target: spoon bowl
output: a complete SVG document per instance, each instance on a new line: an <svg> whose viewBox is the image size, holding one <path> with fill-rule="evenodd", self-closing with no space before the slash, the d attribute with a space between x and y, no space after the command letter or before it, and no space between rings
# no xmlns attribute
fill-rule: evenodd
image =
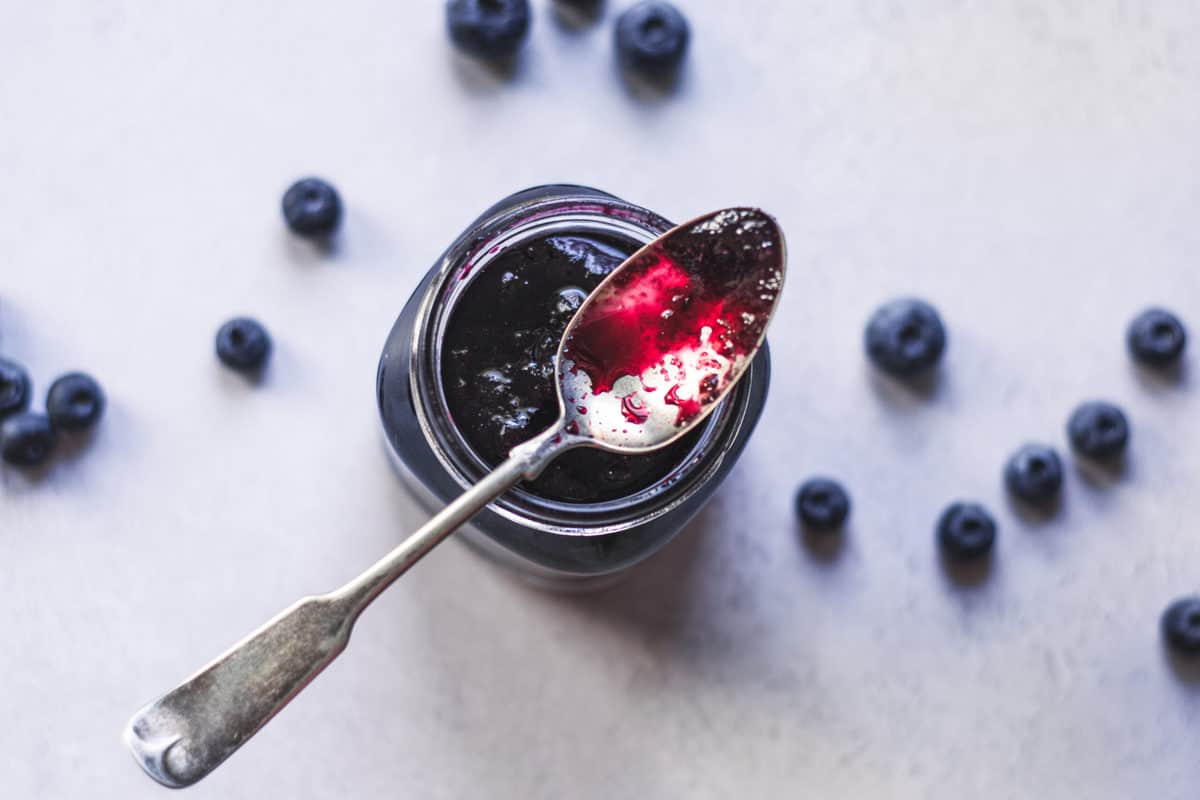
<svg viewBox="0 0 1200 800"><path fill-rule="evenodd" d="M731 208L703 216L676 227L633 254L593 291L566 328L555 360L560 417L557 427L571 443L631 454L662 448L682 437L707 417L739 380L760 347L783 286L786 257L784 236L775 219L756 208Z"/></svg>

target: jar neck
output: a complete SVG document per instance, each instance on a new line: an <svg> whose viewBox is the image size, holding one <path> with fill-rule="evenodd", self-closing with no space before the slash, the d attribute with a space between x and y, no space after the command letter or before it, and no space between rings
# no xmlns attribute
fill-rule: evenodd
<svg viewBox="0 0 1200 800"><path fill-rule="evenodd" d="M490 471L451 420L442 378L442 346L453 311L472 280L504 252L532 240L557 233L594 234L625 239L640 247L670 228L672 224L649 211L601 193L576 187L546 187L514 196L480 218L445 253L415 321L412 357L412 394L416 413L429 445L444 468L464 489ZM635 494L605 502L575 503L551 500L517 488L493 505L493 509L524 525L562 533L593 534L610 533L642 523L688 499L720 461L723 442L727 443L745 404L736 390L708 420L693 450L664 477Z"/></svg>

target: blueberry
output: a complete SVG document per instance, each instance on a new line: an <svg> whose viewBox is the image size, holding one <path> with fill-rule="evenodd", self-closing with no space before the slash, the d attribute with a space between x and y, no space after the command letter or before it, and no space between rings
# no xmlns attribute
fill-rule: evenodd
<svg viewBox="0 0 1200 800"><path fill-rule="evenodd" d="M915 299L900 299L888 303L877 309L868 322L865 333L865 349L870 359L881 369L897 377L913 376L932 367L940 360L946 345L946 330L936 310L926 302Z"/></svg>
<svg viewBox="0 0 1200 800"><path fill-rule="evenodd" d="M1164 638L1172 649L1181 655L1194 656L1200 655L1200 596L1188 596L1175 601L1165 610L1161 618L1161 627Z"/></svg>
<svg viewBox="0 0 1200 800"><path fill-rule="evenodd" d="M649 74L660 74L672 72L680 65L687 51L690 38L690 30L686 19L676 7L670 3L652 0L637 4L620 15L615 28L615 45L620 61L632 69Z"/></svg>
<svg viewBox="0 0 1200 800"><path fill-rule="evenodd" d="M282 198L282 210L285 221L292 232L305 238L322 238L330 236L338 229L342 216L342 203L339 195L332 185L320 178L309 177L297 181L289 187Z"/></svg>
<svg viewBox="0 0 1200 800"><path fill-rule="evenodd" d="M939 542L945 554L954 560L971 560L987 555L993 547L996 535L996 523L988 511L980 505L973 503L957 502L948 507L941 516L937 525L937 534Z"/></svg>
<svg viewBox="0 0 1200 800"><path fill-rule="evenodd" d="M817 531L831 531L841 527L849 515L850 507L850 498L842 485L831 479L818 477L810 479L802 484L798 490L795 499L796 512L805 526Z"/></svg>
<svg viewBox="0 0 1200 800"><path fill-rule="evenodd" d="M1063 481L1063 468L1059 456L1052 447L1036 444L1027 444L1019 449L1008 461L1005 470L1005 481L1008 488L1014 495L1031 504L1044 504L1053 498L1060 492Z"/></svg>
<svg viewBox="0 0 1200 800"><path fill-rule="evenodd" d="M0 459L9 464L20 467L34 467L44 462L52 453L56 440L56 433L48 417L38 414L24 412L5 418L0 425Z"/></svg>
<svg viewBox="0 0 1200 800"><path fill-rule="evenodd" d="M451 39L460 50L469 55L485 59L500 59L511 56L518 50L528 35L531 15L528 0L449 0L446 7L447 26Z"/></svg>
<svg viewBox="0 0 1200 800"><path fill-rule="evenodd" d="M1127 447L1130 434L1130 430L1127 418L1120 408L1110 403L1100 401L1086 402L1078 407L1071 416L1068 423L1068 435L1073 448L1081 455L1095 459L1109 459L1121 455Z"/></svg>
<svg viewBox="0 0 1200 800"><path fill-rule="evenodd" d="M1187 336L1185 328L1179 318L1170 312L1162 309L1153 308L1145 311L1135 318L1128 329L1127 338L1128 347L1137 360L1150 365L1166 365L1179 359L1185 348Z"/></svg>
<svg viewBox="0 0 1200 800"><path fill-rule="evenodd" d="M46 402L47 415L56 429L63 430L82 430L93 426L102 415L105 404L105 396L99 384L89 375L77 372L67 374L54 381L48 392Z"/></svg>
<svg viewBox="0 0 1200 800"><path fill-rule="evenodd" d="M271 348L271 340L265 328L258 322L252 318L239 317L226 322L219 330L216 337L216 353L221 362L234 370L249 371L258 369L265 363Z"/></svg>
<svg viewBox="0 0 1200 800"><path fill-rule="evenodd" d="M29 404L32 386L28 373L21 365L0 357L0 419L24 410Z"/></svg>

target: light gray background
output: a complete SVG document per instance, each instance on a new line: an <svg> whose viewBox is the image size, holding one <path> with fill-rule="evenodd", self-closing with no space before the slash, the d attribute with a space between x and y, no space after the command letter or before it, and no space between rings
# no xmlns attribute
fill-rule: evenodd
<svg viewBox="0 0 1200 800"><path fill-rule="evenodd" d="M399 583L362 619L347 655L191 797L200 798L664 798L681 797L962 798L1195 798L1200 779L1200 686L1170 665L1158 641L1157 616L1172 597L1200 588L1200 431L1195 352L1177 382L1139 373L1122 351L1125 322L1147 302L1169 303L1200 333L1200 10L1194 0L797 0L687 3L695 46L680 90L666 99L624 89L612 64L611 18L571 31L539 0L531 40L511 81L499 80L450 52L439 2L88 2L10 3L0 33L0 350L30 365L40 390L66 368L93 370L109 391L111 408L92 444L38 479L0 471L0 790L6 798L141 798L165 793L141 775L117 740L128 714L299 595L336 586L422 521L385 464L373 401L374 368L385 333L420 275L476 212L516 188L563 180L595 185L679 219L730 204L757 203L779 215L790 239L790 280L772 338L777 369L769 408L743 461L706 512L670 548L618 588L596 596L562 597L530 590L452 541ZM1027 438L1059 443L1071 406L1095 394L1123 403L1136 426L1129 468L1117 480L1070 471L1063 511L1051 522L1024 521L1004 499L998 475L1007 453ZM859 353L862 322L878 301L910 292L931 298L946 316L952 340L939 384L915 393L873 376ZM988 502L1002 525L993 574L976 587L957 587L938 566L930 529L941 507L960 495ZM349 205L345 236L329 257L285 234L277 201L291 179L311 171L334 179ZM807 548L792 522L791 489L816 470L844 478L857 503L843 550L824 559ZM254 387L216 365L211 338L222 319L242 311L262 317L278 343L267 381Z"/></svg>

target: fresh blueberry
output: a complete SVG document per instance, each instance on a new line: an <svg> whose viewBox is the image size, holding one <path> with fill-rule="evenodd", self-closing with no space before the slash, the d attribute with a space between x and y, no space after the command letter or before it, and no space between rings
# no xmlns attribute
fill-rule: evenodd
<svg viewBox="0 0 1200 800"><path fill-rule="evenodd" d="M24 368L15 362L6 359L0 358L0 419L22 411L29 405L32 385L28 374Z"/></svg>
<svg viewBox="0 0 1200 800"><path fill-rule="evenodd" d="M48 392L46 402L47 415L56 429L63 430L82 430L93 426L102 415L105 404L105 396L100 386L91 376L79 372L66 374L54 381Z"/></svg>
<svg viewBox="0 0 1200 800"><path fill-rule="evenodd" d="M1161 618L1161 627L1164 638L1173 650L1182 655L1193 656L1200 655L1200 596L1188 596L1175 601L1165 610Z"/></svg>
<svg viewBox="0 0 1200 800"><path fill-rule="evenodd" d="M1186 330L1179 318L1170 312L1162 309L1153 308L1145 311L1134 319L1128 330L1127 337L1128 347L1135 358L1144 363L1157 366L1165 365L1175 361L1181 356L1185 348L1187 337Z"/></svg>
<svg viewBox="0 0 1200 800"><path fill-rule="evenodd" d="M940 360L946 345L946 330L936 310L926 302L915 299L900 299L888 303L877 309L868 322L865 333L865 349L870 359L881 369L897 377L913 376L932 367Z"/></svg>
<svg viewBox="0 0 1200 800"><path fill-rule="evenodd" d="M1074 449L1081 455L1095 459L1109 459L1121 455L1127 447L1130 431L1128 420L1120 408L1110 403L1100 401L1086 402L1078 407L1071 416L1068 423L1068 437Z"/></svg>
<svg viewBox="0 0 1200 800"><path fill-rule="evenodd" d="M513 55L520 47L528 35L531 15L528 0L449 0L446 7L447 25L451 39L458 48L469 55L485 59L501 59Z"/></svg>
<svg viewBox="0 0 1200 800"><path fill-rule="evenodd" d="M252 318L239 317L226 322L219 330L216 337L216 353L221 362L233 369L243 371L250 371L258 369L265 363L271 348L271 340L265 328L258 322Z"/></svg>
<svg viewBox="0 0 1200 800"><path fill-rule="evenodd" d="M306 238L323 238L331 235L338 229L342 216L342 203L339 195L332 185L320 178L308 177L297 181L289 187L282 198L282 207L283 215L288 226L293 233Z"/></svg>
<svg viewBox="0 0 1200 800"><path fill-rule="evenodd" d="M652 0L637 4L620 15L615 28L615 45L620 61L632 69L649 74L669 73L678 67L686 54L690 38L689 24L683 14L673 4Z"/></svg>
<svg viewBox="0 0 1200 800"><path fill-rule="evenodd" d="M817 477L804 482L798 490L795 499L796 512L805 526L817 531L830 531L841 527L849 515L850 507L850 498L842 485L831 479Z"/></svg>
<svg viewBox="0 0 1200 800"><path fill-rule="evenodd" d="M980 505L973 503L957 502L948 507L940 517L937 527L937 535L941 546L946 555L955 560L971 560L987 555L992 549L996 536L996 523L988 511Z"/></svg>
<svg viewBox="0 0 1200 800"><path fill-rule="evenodd" d="M1005 481L1008 488L1014 495L1031 504L1045 504L1060 493L1063 481L1063 468L1059 456L1052 447L1038 444L1027 444L1019 449L1008 461L1005 470Z"/></svg>
<svg viewBox="0 0 1200 800"><path fill-rule="evenodd" d="M34 467L44 462L52 452L56 441L56 433L48 417L38 414L24 412L5 418L0 425L0 459L9 464L20 467Z"/></svg>

